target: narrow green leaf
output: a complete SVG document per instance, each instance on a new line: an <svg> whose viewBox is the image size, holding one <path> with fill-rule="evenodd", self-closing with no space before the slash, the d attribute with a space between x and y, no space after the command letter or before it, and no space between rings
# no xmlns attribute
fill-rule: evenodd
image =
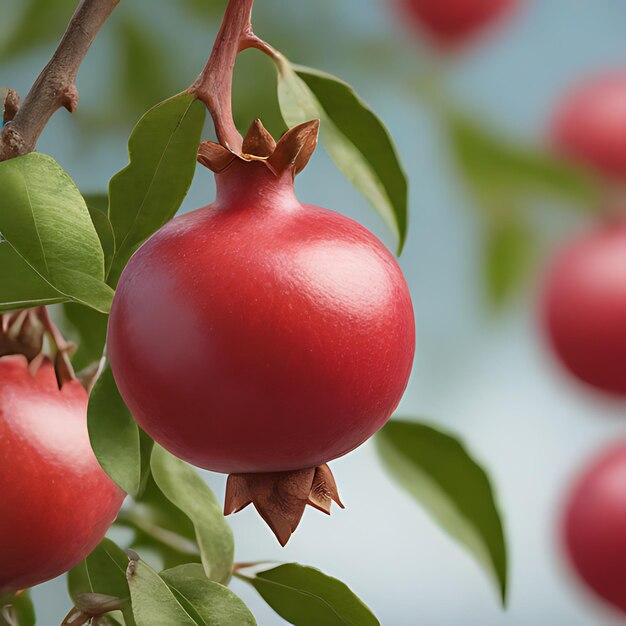
<svg viewBox="0 0 626 626"><path fill-rule="evenodd" d="M155 482L164 495L177 507L187 515L194 525L197 542L200 548L202 563L208 577L215 582L226 583L230 580L234 554L234 544L232 532L223 515L222 508L212 492L196 471L188 465L170 454L159 446L155 445L152 454L151 468Z"/></svg>
<svg viewBox="0 0 626 626"><path fill-rule="evenodd" d="M380 213L399 240L400 253L407 235L407 182L394 145L385 126L349 85L334 76L309 68L291 64L281 56L279 60L279 83L278 88L280 107L286 123L292 126L317 117L322 119L321 129L324 146L339 169Z"/></svg>
<svg viewBox="0 0 626 626"><path fill-rule="evenodd" d="M246 570L239 570L236 576L252 585L274 611L291 624L298 626L317 626L321 624L325 626L379 626L379 621L365 604L342 582L314 568L294 563L290 563L249 575Z"/></svg>
<svg viewBox="0 0 626 626"><path fill-rule="evenodd" d="M208 626L253 626L257 623L250 611L238 596L228 589L220 584L209 580L200 564L187 564L162 572L160 575L189 614L194 616L199 623Z"/></svg>
<svg viewBox="0 0 626 626"><path fill-rule="evenodd" d="M452 114L448 119L449 131L453 150L461 170L477 199L488 211L495 207L507 207L513 197L518 200L539 195L546 195L587 208L595 207L599 191L587 173L571 164L529 148L505 141L467 117Z"/></svg>
<svg viewBox="0 0 626 626"><path fill-rule="evenodd" d="M79 371L100 360L103 355L106 338L108 316L88 307L71 302L63 303L63 313L70 326L70 338L76 342L78 347L71 359L75 370Z"/></svg>
<svg viewBox="0 0 626 626"><path fill-rule="evenodd" d="M141 483L141 457L139 428L126 406L119 392L108 363L96 382L90 395L88 407L88 426L91 445L100 464L114 482L131 495L135 495L139 492Z"/></svg>
<svg viewBox="0 0 626 626"><path fill-rule="evenodd" d="M498 585L503 603L506 599L507 583L507 553L502 523L492 487L486 473L472 458L458 440L427 425L407 421L391 420L376 436L379 451L383 461L391 476L425 507L442 528L469 550Z"/></svg>
<svg viewBox="0 0 626 626"><path fill-rule="evenodd" d="M101 243L105 259L105 272L108 273L115 250L115 243L113 229L108 217L108 194L88 194L84 196L94 226Z"/></svg>
<svg viewBox="0 0 626 626"><path fill-rule="evenodd" d="M35 609L30 594L29 590L24 590L17 595L10 598L6 597L0 597L0 626L35 626L36 620ZM9 620L5 619L9 616Z"/></svg>
<svg viewBox="0 0 626 626"><path fill-rule="evenodd" d="M91 593L96 593L124 599L129 597L129 590L126 578L126 571L128 564L128 557L114 542L105 537L91 554L68 573L68 590L73 601L76 602L78 594Z"/></svg>
<svg viewBox="0 0 626 626"><path fill-rule="evenodd" d="M153 107L139 121L129 139L129 164L111 179L109 190L109 217L115 235L116 251L109 276L109 283L115 286L123 268L132 254L141 243L173 217L180 206L190 186L195 169L197 152L205 116L205 106L188 93L181 93Z"/></svg>
<svg viewBox="0 0 626 626"><path fill-rule="evenodd" d="M166 583L159 576L155 571L142 561L132 559L129 564L127 571L127 578L131 596L133 613L138 626L198 626L202 624L193 619L177 599Z"/></svg>
<svg viewBox="0 0 626 626"><path fill-rule="evenodd" d="M485 273L490 303L496 309L500 309L507 304L528 275L531 268L535 250L535 238L532 232L511 215L510 219L500 220L487 224L487 228L485 252Z"/></svg>
<svg viewBox="0 0 626 626"><path fill-rule="evenodd" d="M141 553L148 551L157 555L161 560L164 568L172 568L185 563L200 562L200 553L196 539L195 529L190 519L164 496L150 475L145 489L133 506L122 510L117 519L117 523L134 530L135 536L130 547Z"/></svg>
<svg viewBox="0 0 626 626"><path fill-rule="evenodd" d="M45 290L40 299L49 300L52 289L62 295L64 300L70 299L85 304L103 312L109 312L113 291L104 282L104 256L100 243L83 198L71 179L51 157L36 152L0 163L0 188L2 192L2 208L0 212L0 232L15 251L49 287Z"/></svg>

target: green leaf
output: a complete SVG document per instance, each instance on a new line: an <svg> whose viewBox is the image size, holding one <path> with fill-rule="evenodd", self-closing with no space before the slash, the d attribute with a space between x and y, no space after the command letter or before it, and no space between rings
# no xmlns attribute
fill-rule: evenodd
<svg viewBox="0 0 626 626"><path fill-rule="evenodd" d="M12 247L9 243L0 239L0 311L13 310L57 303L67 300L66 296L58 291L36 272L32 268Z"/></svg>
<svg viewBox="0 0 626 626"><path fill-rule="evenodd" d="M196 620L200 624L208 626L253 626L257 623L249 610L239 597L225 587L208 579L201 565L197 564L187 564L162 572L160 575L174 593L181 604Z"/></svg>
<svg viewBox="0 0 626 626"><path fill-rule="evenodd" d="M115 243L113 229L108 217L108 194L88 194L84 196L94 226L101 243L105 259L105 272L107 274L115 251Z"/></svg>
<svg viewBox="0 0 626 626"><path fill-rule="evenodd" d="M322 140L327 151L337 166L351 182L368 200L377 209L399 240L400 253L407 235L407 182L394 145L385 126L348 84L331 75L309 68L291 64L281 56L278 61L279 73L279 100L282 113L287 124L293 126L316 117L322 118Z"/></svg>
<svg viewBox="0 0 626 626"><path fill-rule="evenodd" d="M14 59L20 55L31 51L42 45L55 42L59 40L76 6L75 0L23 0L19 3L14 3L22 8L20 16L0 46L0 60L4 62ZM5 5L2 12L7 10Z"/></svg>
<svg viewBox="0 0 626 626"><path fill-rule="evenodd" d="M115 236L116 250L109 276L109 283L114 286L129 258L141 243L173 217L180 206L190 186L195 169L197 152L205 116L205 106L188 93L181 93L153 107L139 121L129 139L130 164L112 178L109 188L109 216Z"/></svg>
<svg viewBox="0 0 626 626"><path fill-rule="evenodd" d="M157 554L162 561L164 568L171 568L186 563L200 561L200 554L193 524L189 518L166 498L154 482L154 478L150 475L145 489L138 501L134 503L132 507L123 509L118 516L117 523L135 530L135 536L130 546L141 553L149 551Z"/></svg>
<svg viewBox="0 0 626 626"><path fill-rule="evenodd" d="M164 495L190 519L194 526L197 542L200 548L202 563L208 577L215 582L226 583L230 580L234 554L234 544L232 532L223 515L222 508L212 492L195 470L160 447L155 445L152 454L151 468L155 482Z"/></svg>
<svg viewBox="0 0 626 626"><path fill-rule="evenodd" d="M70 299L85 304L103 312L108 312L114 292L104 282L104 256L100 243L83 198L71 179L51 157L36 152L0 163L0 188L2 192L2 207L0 211L0 232L15 251L49 287L42 291L40 299L49 300L52 290L58 292L57 301Z"/></svg>
<svg viewBox="0 0 626 626"><path fill-rule="evenodd" d="M73 338L79 347L72 357L72 363L75 370L79 371L98 361L102 358L106 339L108 316L88 307L71 302L63 303L63 312L73 331Z"/></svg>
<svg viewBox="0 0 626 626"><path fill-rule="evenodd" d="M506 601L507 579L507 553L502 523L491 484L486 473L472 458L458 440L427 425L407 421L391 420L376 436L379 451L383 461L391 476L425 507L442 528L469 550L498 585L503 603Z"/></svg>
<svg viewBox="0 0 626 626"><path fill-rule="evenodd" d="M202 623L194 620L184 608L167 585L152 568L142 561L132 559L129 564L127 571L127 578L131 596L133 613L138 626L156 626L160 625L185 626L197 626Z"/></svg>
<svg viewBox="0 0 626 626"><path fill-rule="evenodd" d="M487 225L487 237L485 249L485 274L490 302L495 309L499 309L508 303L529 273L536 249L534 234L511 215L510 219L496 221Z"/></svg>
<svg viewBox="0 0 626 626"><path fill-rule="evenodd" d="M288 622L297 626L317 626L321 624L325 626L379 626L379 621L365 604L342 582L314 568L294 563L289 563L251 575L240 569L236 574L237 577L250 583L276 613Z"/></svg>
<svg viewBox="0 0 626 626"><path fill-rule="evenodd" d="M10 598L6 597L0 597L0 626L35 626L36 620L35 609L28 590L25 590ZM9 621L5 618L10 616Z"/></svg>
<svg viewBox="0 0 626 626"><path fill-rule="evenodd" d="M76 602L78 594L91 593L96 593L124 599L129 597L129 590L126 578L126 571L128 564L128 557L111 539L105 538L91 553L88 557L81 562L68 573L68 589L72 600Z"/></svg>
<svg viewBox="0 0 626 626"><path fill-rule="evenodd" d="M88 426L91 445L100 464L113 481L125 491L133 496L139 493L142 481L140 438L139 428L126 406L118 390L108 362L105 368L98 378L90 395L88 407Z"/></svg>
<svg viewBox="0 0 626 626"><path fill-rule="evenodd" d="M547 195L588 208L594 207L598 196L598 189L586 172L568 163L526 147L519 146L503 140L467 117L453 114L448 118L449 130L453 150L462 172L478 201L489 211L495 207L501 210L509 206L513 197L518 206L520 198L527 198L539 195Z"/></svg>

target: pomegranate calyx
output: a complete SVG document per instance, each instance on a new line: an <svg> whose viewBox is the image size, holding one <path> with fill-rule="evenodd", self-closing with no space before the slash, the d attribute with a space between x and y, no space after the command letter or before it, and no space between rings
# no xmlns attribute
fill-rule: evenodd
<svg viewBox="0 0 626 626"><path fill-rule="evenodd" d="M332 501L344 508L339 496L334 478L328 465L324 464L314 468L282 472L236 474L229 475L226 488L224 514L228 515L240 511L252 503L273 532L281 545L285 546L300 522L306 506L309 505L329 515Z"/></svg>
<svg viewBox="0 0 626 626"><path fill-rule="evenodd" d="M262 161L277 177L287 170L292 170L294 175L303 170L313 153L317 144L319 129L319 120L315 119L299 125L287 131L277 143L263 125L257 118L250 127L243 141L241 153L237 153L218 143L207 141L200 144L197 161L215 173L223 172L236 158L245 162Z"/></svg>
<svg viewBox="0 0 626 626"><path fill-rule="evenodd" d="M49 316L45 307L37 307L14 312L0 314L0 357L16 355L23 355L28 362L30 373L34 376L39 368L46 359L44 338L48 336L52 352L50 356L54 361L57 378L60 388L66 382L74 380L75 376L69 358L76 348L75 344L66 341Z"/></svg>

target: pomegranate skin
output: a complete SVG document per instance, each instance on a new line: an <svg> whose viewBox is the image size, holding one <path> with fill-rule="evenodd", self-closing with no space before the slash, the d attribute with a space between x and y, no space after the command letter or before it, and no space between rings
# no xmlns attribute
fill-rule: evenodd
<svg viewBox="0 0 626 626"><path fill-rule="evenodd" d="M392 255L371 233L352 220L325 209L300 204L293 192L293 175L288 171L278 179L263 164L237 161L216 177L218 190L216 203L172 220L137 251L121 276L110 316L108 346L112 369L122 396L139 424L166 449L195 465L222 473L251 473L295 470L317 466L357 447L383 426L400 400L410 375L415 343L413 310L407 285Z"/></svg>
<svg viewBox="0 0 626 626"><path fill-rule="evenodd" d="M557 356L567 369L579 379L603 391L621 395L626 395L626 222L607 222L572 242L558 254L547 278L543 302L543 318L548 337Z"/></svg>
<svg viewBox="0 0 626 626"><path fill-rule="evenodd" d="M626 613L626 588L623 583L626 578L626 505L626 443L620 443L605 452L593 461L576 483L567 505L564 518L564 538L567 555L581 579L600 597Z"/></svg>
<svg viewBox="0 0 626 626"><path fill-rule="evenodd" d="M0 535L0 592L24 589L58 576L73 567L90 553L101 540L118 513L125 495L109 478L101 468L90 447L86 423L87 393L78 381L66 382L60 391L52 363L45 361L34 376L29 372L26 359L20 355L1 357L0 362L0 490L1 496Z"/></svg>
<svg viewBox="0 0 626 626"><path fill-rule="evenodd" d="M572 89L557 108L553 123L554 142L559 150L573 159L612 179L626 180L626 71L617 70L587 79Z"/></svg>
<svg viewBox="0 0 626 626"><path fill-rule="evenodd" d="M421 31L431 38L434 44L444 48L456 47L476 38L482 31L504 16L514 8L517 0L395 0L402 14Z"/></svg>

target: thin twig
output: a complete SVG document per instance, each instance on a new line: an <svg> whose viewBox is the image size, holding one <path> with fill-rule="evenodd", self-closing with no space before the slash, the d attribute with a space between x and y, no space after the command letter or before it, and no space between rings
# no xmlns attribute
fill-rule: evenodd
<svg viewBox="0 0 626 626"><path fill-rule="evenodd" d="M224 17L208 62L199 77L189 89L198 99L204 102L212 117L219 143L235 153L240 153L243 140L234 123L232 112L232 94L233 72L237 56L240 51L250 48L257 48L275 59L278 53L268 44L257 37L252 30L251 15L254 0L230 0L225 12Z"/></svg>
<svg viewBox="0 0 626 626"><path fill-rule="evenodd" d="M78 94L75 83L78 70L95 37L120 0L81 0L56 51L37 79L11 123L5 126L0 137L0 160L4 160L32 152L45 126L57 109L64 107L73 113L78 104Z"/></svg>

